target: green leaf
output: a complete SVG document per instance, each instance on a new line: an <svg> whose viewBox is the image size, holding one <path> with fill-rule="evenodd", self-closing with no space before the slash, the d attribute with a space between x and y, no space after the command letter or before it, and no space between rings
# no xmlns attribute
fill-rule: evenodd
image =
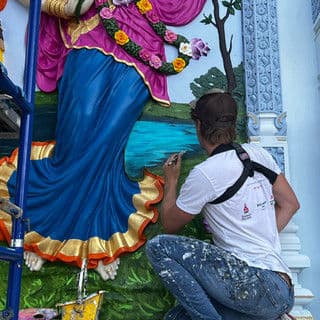
<svg viewBox="0 0 320 320"><path fill-rule="evenodd" d="M226 7L230 8L231 7L231 3L227 1L222 1L222 4Z"/></svg>
<svg viewBox="0 0 320 320"><path fill-rule="evenodd" d="M233 14L234 16L235 12L234 8L230 7L229 6L228 11L232 16Z"/></svg>
<svg viewBox="0 0 320 320"><path fill-rule="evenodd" d="M153 28L158 35L162 37L164 36L166 31L166 27L162 22L158 22L158 23L153 24Z"/></svg>
<svg viewBox="0 0 320 320"><path fill-rule="evenodd" d="M239 4L239 2L235 2L237 3L234 3L234 8L238 10L241 10L241 1Z"/></svg>
<svg viewBox="0 0 320 320"><path fill-rule="evenodd" d="M209 16L204 15L204 20L203 18L200 22L205 24L207 25L212 23L213 22L212 18L212 14L209 14Z"/></svg>

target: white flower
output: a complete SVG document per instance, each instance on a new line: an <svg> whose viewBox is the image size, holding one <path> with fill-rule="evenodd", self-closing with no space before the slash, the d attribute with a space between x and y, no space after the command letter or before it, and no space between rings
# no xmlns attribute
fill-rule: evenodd
<svg viewBox="0 0 320 320"><path fill-rule="evenodd" d="M190 43L186 43L182 42L179 47L179 52L185 55L192 57L192 49Z"/></svg>

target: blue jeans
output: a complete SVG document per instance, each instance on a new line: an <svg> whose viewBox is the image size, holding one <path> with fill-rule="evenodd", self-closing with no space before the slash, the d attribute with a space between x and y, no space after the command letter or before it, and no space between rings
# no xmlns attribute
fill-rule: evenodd
<svg viewBox="0 0 320 320"><path fill-rule="evenodd" d="M285 280L275 272L248 266L245 262L238 259L229 253L211 244L196 239L172 235L160 235L147 242L146 251L149 260L164 284L176 298L179 304L167 313L165 319L193 320L218 320L222 319L235 320L276 320L283 314L290 311L294 303L294 292L293 287L289 287Z"/></svg>

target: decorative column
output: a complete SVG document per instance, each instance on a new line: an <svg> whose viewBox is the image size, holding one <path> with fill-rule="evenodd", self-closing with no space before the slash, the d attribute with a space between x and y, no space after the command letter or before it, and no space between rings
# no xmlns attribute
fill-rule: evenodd
<svg viewBox="0 0 320 320"><path fill-rule="evenodd" d="M315 37L314 37L316 48L318 63L318 77L317 75L318 81L318 89L320 92L320 0L312 0L312 15L314 26L314 33Z"/></svg>
<svg viewBox="0 0 320 320"><path fill-rule="evenodd" d="M259 144L265 148L271 153L286 176L290 180L288 156L286 113L283 109L281 91L280 67L276 0L243 0L243 10L242 14L244 51L245 76L246 88L246 101L248 121L248 134L250 142ZM314 298L311 291L302 287L298 276L302 270L310 266L310 261L308 257L300 253L300 241L297 234L299 228L291 221L286 228L281 232L280 237L282 248L282 255L292 272L295 288L295 305L291 313L299 320L313 319L311 313L304 308Z"/></svg>

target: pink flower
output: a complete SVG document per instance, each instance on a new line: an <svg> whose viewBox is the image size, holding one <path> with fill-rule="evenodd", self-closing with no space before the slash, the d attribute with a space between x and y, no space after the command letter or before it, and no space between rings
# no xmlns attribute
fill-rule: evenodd
<svg viewBox="0 0 320 320"><path fill-rule="evenodd" d="M154 24L159 22L160 20L159 16L157 14L152 11L148 11L147 13L146 11L146 16L149 21Z"/></svg>
<svg viewBox="0 0 320 320"><path fill-rule="evenodd" d="M158 69L162 66L162 62L160 58L156 55L152 54L149 62L150 66L151 66L156 69Z"/></svg>
<svg viewBox="0 0 320 320"><path fill-rule="evenodd" d="M141 49L139 52L139 54L140 58L144 61L149 61L151 57L151 53L145 49Z"/></svg>
<svg viewBox="0 0 320 320"><path fill-rule="evenodd" d="M95 0L96 7L103 5L106 1L107 0Z"/></svg>
<svg viewBox="0 0 320 320"><path fill-rule="evenodd" d="M177 40L177 35L176 33L172 31L167 29L164 36L165 41L169 42L167 43L172 43Z"/></svg>
<svg viewBox="0 0 320 320"><path fill-rule="evenodd" d="M191 44L192 54L192 58L196 60L197 60L201 57L199 56L207 56L208 53L210 49L209 46L200 39L198 38L193 38L190 43Z"/></svg>
<svg viewBox="0 0 320 320"><path fill-rule="evenodd" d="M105 19L109 19L113 18L113 14L111 10L109 8L105 7L103 8L102 8L100 12L100 16Z"/></svg>

